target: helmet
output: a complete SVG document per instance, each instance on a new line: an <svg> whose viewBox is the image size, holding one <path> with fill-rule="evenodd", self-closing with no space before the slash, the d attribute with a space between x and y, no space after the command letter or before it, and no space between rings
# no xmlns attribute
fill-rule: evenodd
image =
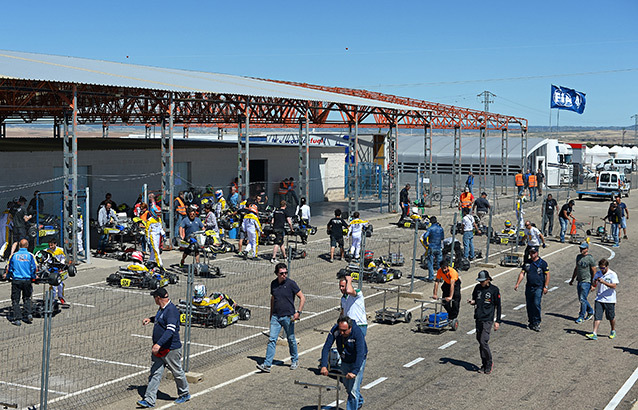
<svg viewBox="0 0 638 410"><path fill-rule="evenodd" d="M194 286L193 297L196 298L202 298L206 297L206 286L203 284L199 284Z"/></svg>
<svg viewBox="0 0 638 410"><path fill-rule="evenodd" d="M138 262L143 263L144 261L143 253L139 251L135 251L131 253L130 258L131 259Z"/></svg>
<svg viewBox="0 0 638 410"><path fill-rule="evenodd" d="M250 211L256 214L258 213L258 208L256 204L251 204L248 208Z"/></svg>
<svg viewBox="0 0 638 410"><path fill-rule="evenodd" d="M505 227L510 228L512 226L512 222L510 220L506 220L504 223Z"/></svg>
<svg viewBox="0 0 638 410"><path fill-rule="evenodd" d="M216 199L220 200L223 196L223 192L220 188L219 190L216 190L214 194Z"/></svg>
<svg viewBox="0 0 638 410"><path fill-rule="evenodd" d="M214 189L212 185L210 184L206 185L206 189L205 187L207 193L213 193Z"/></svg>

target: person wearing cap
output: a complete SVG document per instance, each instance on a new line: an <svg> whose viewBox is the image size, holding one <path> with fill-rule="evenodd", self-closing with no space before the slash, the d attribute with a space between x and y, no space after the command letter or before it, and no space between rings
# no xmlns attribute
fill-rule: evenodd
<svg viewBox="0 0 638 410"><path fill-rule="evenodd" d="M479 198L476 199L473 205L473 211L475 211L480 221L486 215L487 215L491 207L489 202L487 198L487 192L482 192Z"/></svg>
<svg viewBox="0 0 638 410"><path fill-rule="evenodd" d="M565 234L567 230L569 218L575 219L572 215L573 209L575 202L574 200L570 200L562 206L559 213L560 231L560 242L563 243L565 242Z"/></svg>
<svg viewBox="0 0 638 410"><path fill-rule="evenodd" d="M245 212L242 223L242 229L245 233L249 244L246 247L246 257L252 259L258 256L258 238L262 231L261 225L258 216L258 208L256 204L251 204L248 208L249 212Z"/></svg>
<svg viewBox="0 0 638 410"><path fill-rule="evenodd" d="M544 209L545 213L543 221L543 234L551 236L553 235L554 217L554 212L558 205L556 200L553 198L552 194L548 194L544 202ZM547 226L549 223L549 228L547 231Z"/></svg>
<svg viewBox="0 0 638 410"><path fill-rule="evenodd" d="M455 320L458 316L460 307L461 295L461 281L458 272L453 268L448 266L448 260L444 260L440 263L440 267L437 273L436 280L434 284L433 294L432 298L436 300L438 297L438 282L443 282L441 286L442 298L442 304L448 314L449 321Z"/></svg>
<svg viewBox="0 0 638 410"><path fill-rule="evenodd" d="M476 338L479 344L479 350L482 362L482 365L478 371L480 373L491 374L493 367L493 361L491 351L489 347L489 342L492 326L496 332L501 324L501 297L499 288L491 283L492 279L486 269L479 272L477 279L478 284L475 287L472 293L472 297L467 302L475 307L474 315L476 326Z"/></svg>
<svg viewBox="0 0 638 410"><path fill-rule="evenodd" d="M180 314L177 308L169 298L166 288L161 287L150 293L154 298L155 303L160 307L154 316L143 319L142 323L145 327L150 323L154 323L152 338L152 364L150 372L148 385L143 399L137 402L140 407L147 408L154 407L159 387L165 368L170 370L176 383L178 396L174 403L179 404L190 400L189 385L181 364L181 344L179 335L180 319Z"/></svg>
<svg viewBox="0 0 638 410"><path fill-rule="evenodd" d="M275 267L275 274L278 276L271 282L270 287L271 298L270 303L270 317L269 340L267 347L266 356L264 362L256 366L261 372L270 373L272 364L276 350L277 339L282 328L286 334L288 342L291 359L290 369L295 370L298 366L298 357L297 344L294 332L294 322L300 319L305 303L305 297L296 282L288 278L288 269L286 263L278 263ZM296 296L300 299L299 308L295 311L294 301Z"/></svg>
<svg viewBox="0 0 638 410"><path fill-rule="evenodd" d="M575 321L578 324L584 321L592 318L594 314L594 310L588 302L587 297L591 289L593 278L596 272L596 267L597 265L592 255L588 253L589 251L589 244L586 242L582 242L579 247L580 251L576 258L576 263L571 280L569 281L569 285L572 286L575 279L577 280L577 292L580 303L580 309L578 317Z"/></svg>
<svg viewBox="0 0 638 410"><path fill-rule="evenodd" d="M528 318L528 328L534 331L540 332L541 314L541 302L542 296L548 292L548 288L550 277L548 265L544 260L539 257L537 248L533 247L529 249L530 263L524 265L518 277L514 290L517 291L519 286L525 275L527 275L527 279L525 291L526 303L526 307Z"/></svg>
<svg viewBox="0 0 638 410"><path fill-rule="evenodd" d="M527 219L524 224L524 233L527 244L525 251L524 260L523 264L530 263L529 250L533 247L538 249L541 245L545 249L546 245L545 239L539 229L532 225L532 223Z"/></svg>
<svg viewBox="0 0 638 410"><path fill-rule="evenodd" d="M429 282L434 282L434 268L435 264L434 261L436 257L436 262L437 270L442 260L442 242L445 236L444 231L440 224L438 222L436 216L431 216L430 221L431 225L421 237L420 240L423 247L427 249L427 258L428 278L425 280Z"/></svg>
<svg viewBox="0 0 638 410"><path fill-rule="evenodd" d="M475 199L469 188L466 186L461 194L459 198L459 210L463 210L466 209L471 210Z"/></svg>

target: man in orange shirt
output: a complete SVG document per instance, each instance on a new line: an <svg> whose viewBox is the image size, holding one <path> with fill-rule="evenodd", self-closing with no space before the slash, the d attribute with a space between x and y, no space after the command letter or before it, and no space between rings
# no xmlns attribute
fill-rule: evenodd
<svg viewBox="0 0 638 410"><path fill-rule="evenodd" d="M467 208L471 210L472 207L475 199L473 195L470 191L468 187L465 187L464 192L460 194L459 201L459 209Z"/></svg>
<svg viewBox="0 0 638 410"><path fill-rule="evenodd" d="M440 268L437 272L432 298L437 300L438 288L438 282L442 281L441 289L442 293L442 302L444 307L448 314L448 318L450 321L455 320L458 316L460 307L461 295L461 281L457 271L453 268L448 266L448 260L443 260L440 265Z"/></svg>

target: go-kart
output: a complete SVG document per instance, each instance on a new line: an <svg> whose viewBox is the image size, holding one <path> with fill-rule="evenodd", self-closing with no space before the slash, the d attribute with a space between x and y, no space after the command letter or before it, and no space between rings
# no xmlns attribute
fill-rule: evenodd
<svg viewBox="0 0 638 410"><path fill-rule="evenodd" d="M214 292L207 297L193 297L191 319L191 323L201 325L207 327L224 328L240 320L248 320L251 316L251 310L238 305L235 301L226 294L222 293ZM187 302L180 299L179 303L177 307L180 313L180 322L185 325L187 318Z"/></svg>
<svg viewBox="0 0 638 410"><path fill-rule="evenodd" d="M77 271L74 265L61 262L45 249L39 251L34 255L39 266L39 269L36 274L38 276L34 283L41 283L48 284L52 286L57 286L69 276L74 277Z"/></svg>
<svg viewBox="0 0 638 410"><path fill-rule="evenodd" d="M507 245L508 244L515 244L516 232L514 229L509 229L505 228L500 232L493 231L490 237L490 243ZM525 239L524 232L521 230L519 233L519 245L525 245Z"/></svg>
<svg viewBox="0 0 638 410"><path fill-rule="evenodd" d="M356 263L351 263L345 268L340 270L337 274L337 278L342 278L346 276L351 276L354 281L359 280L359 272L361 269L362 279L365 281L375 283L385 283L395 279L400 279L402 276L402 272L397 269L391 268L391 264L382 257L375 260L369 260L366 264L366 260L364 260L364 267L360 267L360 265Z"/></svg>
<svg viewBox="0 0 638 410"><path fill-rule="evenodd" d="M159 287L163 287L169 284L176 284L180 278L174 273L164 271L153 262L148 262L145 264L135 263L125 266L121 266L117 272L109 275L106 280L107 284L112 286L127 287L136 287L153 290Z"/></svg>

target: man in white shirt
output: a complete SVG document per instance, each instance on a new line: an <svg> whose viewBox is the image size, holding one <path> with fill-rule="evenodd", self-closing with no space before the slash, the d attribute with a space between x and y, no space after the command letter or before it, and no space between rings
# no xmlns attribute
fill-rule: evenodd
<svg viewBox="0 0 638 410"><path fill-rule="evenodd" d="M365 336L367 333L367 328L368 326L365 307L364 297L360 289L355 289L352 285L352 277L348 275L340 279L339 284L340 289L343 295L341 299L341 314L354 320Z"/></svg>
<svg viewBox="0 0 638 410"><path fill-rule="evenodd" d="M463 213L464 215L462 219L463 231L463 235L464 257L473 260L475 256L473 240L475 227L478 233L481 233L476 223L474 217L470 213L470 208L463 208Z"/></svg>
<svg viewBox="0 0 638 410"><path fill-rule="evenodd" d="M545 248L546 244L545 239L539 229L532 225L530 221L526 220L524 226L524 233L527 243L526 250L525 248L524 264L530 263L531 259L529 256L529 249L534 248L539 249L542 243L542 247Z"/></svg>
<svg viewBox="0 0 638 410"><path fill-rule="evenodd" d="M587 339L597 340L597 332L604 313L611 326L611 331L608 337L613 340L616 336L615 325L615 317L616 289L619 282L617 274L613 271L609 269L609 261L604 258L599 261L598 265L599 269L594 276L592 284L592 290L596 289L595 309L593 329L593 333L586 334Z"/></svg>

